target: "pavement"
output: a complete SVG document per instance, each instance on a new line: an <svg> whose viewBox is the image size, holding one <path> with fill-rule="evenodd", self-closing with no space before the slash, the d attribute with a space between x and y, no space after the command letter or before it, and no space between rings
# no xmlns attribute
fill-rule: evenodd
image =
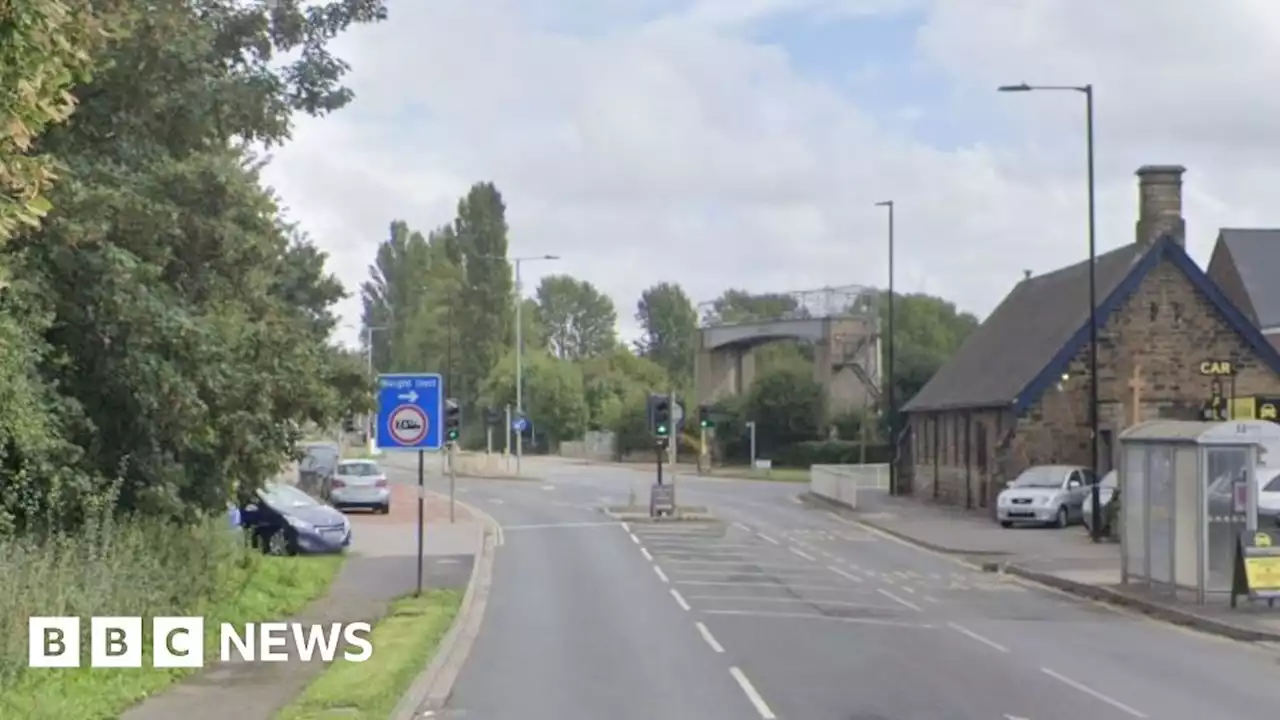
<svg viewBox="0 0 1280 720"><path fill-rule="evenodd" d="M1197 604L1193 598L1154 591L1143 585L1121 583L1120 545L1112 542L1093 543L1082 525L1063 529L1027 527L1005 529L975 513L906 498L870 495L857 511L822 503L843 516L927 548L952 555L989 570L1008 573L1094 599L1128 607L1160 619L1241 641L1280 643L1280 608L1269 607L1265 602L1252 603L1242 598L1239 608L1231 609L1228 596L1210 596L1204 605Z"/></svg>
<svg viewBox="0 0 1280 720"><path fill-rule="evenodd" d="M416 589L417 533L417 495L410 472L389 468L388 475L393 484L392 511L387 515L352 512L353 542L347 561L336 577L328 595L313 602L293 620L314 623L376 621L384 615L391 601ZM288 663L269 664L238 662L214 664L122 714L123 720L226 720L268 720L305 690L306 685L324 670L325 664L317 658L307 663L293 656ZM432 494L424 501L424 588L461 588L467 585L483 532L483 524L464 507L455 508L455 522L450 524L448 499Z"/></svg>
<svg viewBox="0 0 1280 720"><path fill-rule="evenodd" d="M929 550L837 512L804 504L794 483L677 477L678 502L708 507L716 521L625 524L607 517L600 508L625 504L632 490L644 498L652 476L644 470L527 458L524 464L540 481L459 479L457 496L497 519L501 527L486 615L447 704L432 717L472 720L637 720L697 718L701 720L1048 720L1158 718L1162 720L1243 719L1275 712L1278 652L1269 645L1241 643L1179 628L1006 574L985 572L963 557ZM441 478L427 477L428 486L441 490Z"/></svg>

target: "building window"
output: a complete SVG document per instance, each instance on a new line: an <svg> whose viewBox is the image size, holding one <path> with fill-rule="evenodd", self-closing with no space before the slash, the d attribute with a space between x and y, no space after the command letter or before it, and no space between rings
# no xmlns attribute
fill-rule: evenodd
<svg viewBox="0 0 1280 720"><path fill-rule="evenodd" d="M986 425L984 421L977 421L975 429L976 461L976 466L980 472L985 473L988 469L988 440L987 436Z"/></svg>

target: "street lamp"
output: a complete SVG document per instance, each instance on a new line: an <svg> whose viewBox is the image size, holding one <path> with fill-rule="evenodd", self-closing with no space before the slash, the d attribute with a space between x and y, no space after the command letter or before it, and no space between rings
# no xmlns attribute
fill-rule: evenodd
<svg viewBox="0 0 1280 720"><path fill-rule="evenodd" d="M1080 86L1062 85L1045 85L1033 86L1026 83L998 87L999 92L1027 92L1039 90L1076 92L1084 95L1086 106L1086 143L1087 161L1089 289L1090 358L1090 420L1093 484L1091 489L1092 509L1092 521L1091 536L1094 542L1101 542L1102 530L1099 476L1100 441L1099 412L1098 351L1098 330L1096 282L1095 167L1093 105L1093 86L1089 84Z"/></svg>
<svg viewBox="0 0 1280 720"><path fill-rule="evenodd" d="M897 440L896 425L894 379L894 357L895 353L894 340L894 319L895 315L894 284L894 200L888 200L875 203L876 207L885 207L888 211L888 285L887 332L888 336L887 353L886 406L889 418L889 436L890 454L889 481L890 495L898 494L896 458L896 444Z"/></svg>
<svg viewBox="0 0 1280 720"><path fill-rule="evenodd" d="M365 326L366 360L367 372L370 378L374 378L373 343L373 332L378 331L385 331L389 326ZM376 449L376 443L377 429L374 422L374 417L371 415L365 419L365 425L367 436L367 444L368 452L372 455Z"/></svg>
<svg viewBox="0 0 1280 720"><path fill-rule="evenodd" d="M523 300L521 280L521 263L542 260L559 260L559 256L547 255L519 257L511 259L514 268L516 292L515 297L515 315L516 331L515 335L516 351L516 411L518 417L523 418L523 338L522 315ZM523 431L516 434L516 475L520 476L520 466L522 454L522 447ZM511 432L509 427L506 432Z"/></svg>

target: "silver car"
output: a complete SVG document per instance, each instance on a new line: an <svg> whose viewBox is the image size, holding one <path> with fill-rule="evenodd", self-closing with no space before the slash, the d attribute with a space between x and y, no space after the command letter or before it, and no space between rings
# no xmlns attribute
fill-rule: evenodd
<svg viewBox="0 0 1280 720"><path fill-rule="evenodd" d="M390 513L391 503L391 491L386 476L375 461L364 459L340 461L332 480L328 500L335 508L366 508L384 514Z"/></svg>
<svg viewBox="0 0 1280 720"><path fill-rule="evenodd" d="M997 518L1002 526L1008 528L1017 523L1028 523L1065 527L1081 518L1084 498L1092 477L1091 471L1080 466L1047 465L1028 468L1013 481L997 496Z"/></svg>

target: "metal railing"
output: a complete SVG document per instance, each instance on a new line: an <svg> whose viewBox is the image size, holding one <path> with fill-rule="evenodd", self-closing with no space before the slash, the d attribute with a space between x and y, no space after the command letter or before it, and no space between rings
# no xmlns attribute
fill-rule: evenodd
<svg viewBox="0 0 1280 720"><path fill-rule="evenodd" d="M810 469L809 489L814 494L854 508L858 508L858 496L860 492L887 493L889 489L889 463L858 465L813 465Z"/></svg>

